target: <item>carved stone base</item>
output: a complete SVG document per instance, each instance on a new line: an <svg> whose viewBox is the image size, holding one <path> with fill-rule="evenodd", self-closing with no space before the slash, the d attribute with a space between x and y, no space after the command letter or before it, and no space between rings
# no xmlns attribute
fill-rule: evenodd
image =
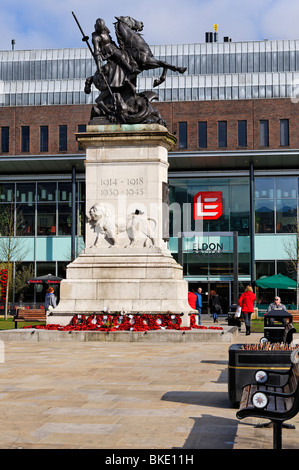
<svg viewBox="0 0 299 470"><path fill-rule="evenodd" d="M186 290L186 282L182 278L182 268L173 258L168 251L153 247L147 250L135 248L123 250L112 247L108 250L93 248L87 250L68 266L67 273L67 279L62 281L60 289L61 300L57 308L53 311L53 315L48 318L48 323L58 323L62 325L68 324L74 314L82 314L86 315L100 312L106 309L112 312L141 313L184 313L182 320L182 326L188 326L188 313L192 311L187 301Z"/></svg>
<svg viewBox="0 0 299 470"><path fill-rule="evenodd" d="M188 314L191 310L188 301L188 284L183 278L182 268L175 260L167 248L165 233L165 222L169 219L164 210L165 189L168 179L168 152L177 141L166 128L157 124L119 125L92 125L87 126L86 132L77 134L77 139L81 146L86 149L86 210L87 214L85 236L86 249L75 261L68 265L66 279L61 284L59 305L48 319L48 323L67 324L74 314L90 314L108 309L112 312L141 313L184 313L183 322L184 327L188 322Z"/></svg>

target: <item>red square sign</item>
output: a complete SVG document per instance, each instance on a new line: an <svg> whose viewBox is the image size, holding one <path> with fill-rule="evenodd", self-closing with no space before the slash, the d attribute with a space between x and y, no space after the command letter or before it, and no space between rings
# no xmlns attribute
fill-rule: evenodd
<svg viewBox="0 0 299 470"><path fill-rule="evenodd" d="M221 216L223 212L222 197L222 192L218 191L204 191L196 194L194 198L194 219L198 219L209 220L217 219Z"/></svg>

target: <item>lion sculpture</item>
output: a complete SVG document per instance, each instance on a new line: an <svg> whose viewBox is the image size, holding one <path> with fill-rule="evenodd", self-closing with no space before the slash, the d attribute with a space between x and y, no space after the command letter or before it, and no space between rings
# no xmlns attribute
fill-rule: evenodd
<svg viewBox="0 0 299 470"><path fill-rule="evenodd" d="M145 214L136 208L135 212L126 218L122 217L116 217L113 207L111 205L103 203L96 203L91 208L89 212L89 221L94 227L96 234L96 238L94 246L99 247L100 245L101 238L107 239L111 246L118 246L118 235L121 233L126 232L130 241L129 245L125 245L131 247L135 246L140 239L141 234L145 234L145 238L143 246L154 246L155 244L152 227L153 224L156 228L156 221L145 216Z"/></svg>

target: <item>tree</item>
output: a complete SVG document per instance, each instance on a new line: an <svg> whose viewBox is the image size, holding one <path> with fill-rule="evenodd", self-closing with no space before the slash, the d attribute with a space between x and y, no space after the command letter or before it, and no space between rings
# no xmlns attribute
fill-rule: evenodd
<svg viewBox="0 0 299 470"><path fill-rule="evenodd" d="M296 308L298 311L299 301L299 289L298 291L299 285L299 219L296 224L298 225L294 228L293 232L295 236L293 239L288 239L283 242L284 249L289 259L286 261L287 271L290 273L296 272Z"/></svg>
<svg viewBox="0 0 299 470"><path fill-rule="evenodd" d="M14 262L21 262L25 257L27 250L22 239L19 237L23 234L24 228L24 219L22 213L19 211L15 211L14 203L0 205L0 258L2 266L7 270L7 278L5 302L5 319L7 319L8 313L8 302L12 292L13 268ZM16 238L15 234L19 234Z"/></svg>

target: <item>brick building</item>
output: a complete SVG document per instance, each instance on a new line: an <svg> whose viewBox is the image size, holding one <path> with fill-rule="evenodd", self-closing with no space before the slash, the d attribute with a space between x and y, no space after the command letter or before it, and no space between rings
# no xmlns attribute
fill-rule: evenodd
<svg viewBox="0 0 299 470"><path fill-rule="evenodd" d="M173 254L184 265L184 275L192 288L201 285L205 293L214 287L221 295L226 310L245 285L262 276L280 272L294 278L296 274L288 272L286 245L296 243L296 235L299 183L299 131L298 127L299 41L224 42L152 47L154 55L176 65L188 67L184 76L169 71L166 80L156 91L160 100L155 104L166 122L169 131L175 134L178 140L176 147L169 155L169 179L171 203L194 205L198 194L214 193L221 194L222 214L217 218L203 220L203 234L186 233L182 239L171 232L169 247ZM65 265L84 247L84 154L76 142L75 133L84 131L89 119L91 107L98 93L95 89L89 96L83 92L85 79L94 72L93 60L86 49L0 51L0 208L13 205L15 214L21 213L24 221L22 228L15 227L14 235L20 237L27 249L23 263L31 264L36 275L51 273L65 277ZM138 89L152 89L154 76L158 71L143 72L138 81ZM24 299L42 301L44 293L27 290ZM275 291L258 291L262 304L271 301ZM295 302L295 292L279 292L286 304ZM237 254L232 240L237 232ZM191 213L191 230L196 226ZM13 300L18 302L18 294L15 290ZM239 270L236 283L236 262Z"/></svg>

